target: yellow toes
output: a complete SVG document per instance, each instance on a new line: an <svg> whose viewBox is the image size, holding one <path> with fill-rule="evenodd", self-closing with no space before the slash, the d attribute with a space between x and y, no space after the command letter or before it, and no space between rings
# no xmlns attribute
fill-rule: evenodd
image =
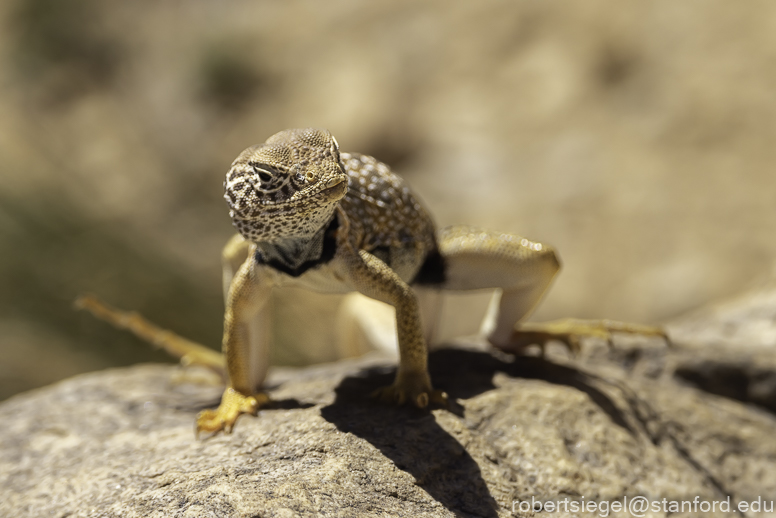
<svg viewBox="0 0 776 518"><path fill-rule="evenodd" d="M229 386L224 392L221 403L216 410L204 410L198 414L196 424L196 433L198 437L200 432L215 433L223 430L226 434L231 432L237 419L241 414L250 414L255 415L260 407L269 401L269 397L265 394L261 393L249 396L242 394Z"/></svg>

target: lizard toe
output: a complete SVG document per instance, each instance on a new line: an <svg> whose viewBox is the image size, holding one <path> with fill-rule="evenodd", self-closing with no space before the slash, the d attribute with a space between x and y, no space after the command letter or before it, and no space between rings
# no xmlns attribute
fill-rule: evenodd
<svg viewBox="0 0 776 518"><path fill-rule="evenodd" d="M214 434L223 431L230 434L236 421L241 414L250 414L255 415L260 407L269 401L269 397L265 394L261 393L249 396L244 395L229 386L223 394L221 403L217 409L213 410L204 410L198 414L196 424L196 434L198 437L201 432L212 433Z"/></svg>
<svg viewBox="0 0 776 518"><path fill-rule="evenodd" d="M446 393L440 390L433 389L425 376L418 379L402 377L398 378L392 385L378 389L373 392L370 396L386 404L403 405L408 402L418 408L427 408L430 404L444 406L448 406L448 398Z"/></svg>

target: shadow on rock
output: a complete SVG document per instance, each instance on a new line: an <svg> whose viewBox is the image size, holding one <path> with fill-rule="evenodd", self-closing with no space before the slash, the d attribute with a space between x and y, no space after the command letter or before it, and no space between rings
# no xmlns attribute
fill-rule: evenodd
<svg viewBox="0 0 776 518"><path fill-rule="evenodd" d="M430 355L429 369L435 387L445 391L453 399L467 399L495 388L492 380L495 372L502 372L510 377L541 380L554 384L572 387L583 392L610 417L613 422L633 435L637 434L627 419L625 414L606 393L596 387L597 383L612 385L612 381L607 381L571 366L557 364L540 357L526 356L513 357L511 361L504 361L484 352L450 348L436 351Z"/></svg>
<svg viewBox="0 0 776 518"><path fill-rule="evenodd" d="M412 475L420 486L437 501L458 516L468 516L497 517L497 504L488 491L478 465L461 444L439 426L434 416L426 411L406 407L396 407L380 404L369 398L368 394L380 387L392 383L395 369L369 369L360 375L345 378L336 390L336 401L321 410L321 415L343 432L348 432L366 440L377 448L399 468Z"/></svg>
<svg viewBox="0 0 776 518"><path fill-rule="evenodd" d="M751 403L759 406L771 412L776 414L776 370L764 368L747 362L733 363L711 360L687 361L678 366L674 373L675 377L679 378L709 393L746 403Z"/></svg>
<svg viewBox="0 0 776 518"><path fill-rule="evenodd" d="M479 467L461 444L440 427L433 415L425 411L407 407L393 407L380 404L367 397L371 392L392 382L396 369L368 369L355 376L346 377L337 388L335 402L321 410L321 415L343 432L348 432L366 440L377 448L399 468L412 475L420 486L445 507L458 515L497 516L497 504L490 494L482 477ZM632 434L636 434L622 411L609 396L594 386L600 379L575 368L556 364L542 358L532 357L520 357L511 362L503 361L487 353L460 349L442 349L432 353L429 358L429 368L434 386L447 392L451 399L467 399L495 388L493 377L498 371L513 377L542 380L555 384L569 386L586 393L614 422ZM458 415L463 415L462 407L452 400L450 411Z"/></svg>

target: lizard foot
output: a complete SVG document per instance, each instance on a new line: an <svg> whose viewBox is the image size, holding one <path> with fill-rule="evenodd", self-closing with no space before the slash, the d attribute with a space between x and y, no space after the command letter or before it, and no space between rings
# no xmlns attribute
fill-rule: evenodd
<svg viewBox="0 0 776 518"><path fill-rule="evenodd" d="M426 408L429 404L447 406L448 404L448 397L446 393L440 390L436 390L432 388L428 374L424 372L421 374L410 375L399 373L392 385L378 389L371 394L371 397L377 399L386 404L391 404L402 405L409 401L410 403L419 408Z"/></svg>
<svg viewBox="0 0 776 518"><path fill-rule="evenodd" d="M534 344L539 345L543 354L546 343L554 340L563 343L573 354L577 354L581 349L581 340L590 337L606 340L609 346L613 345L612 333L618 333L633 334L647 336L657 336L663 338L669 346L670 340L665 330L659 327L608 320L587 320L570 318L538 323L529 323L519 324L507 344L490 343L506 353L519 354L528 346Z"/></svg>
<svg viewBox="0 0 776 518"><path fill-rule="evenodd" d="M216 433L222 430L227 433L231 433L234 424L240 414L250 414L255 415L261 406L269 402L269 398L266 394L258 393L251 396L244 395L229 386L224 392L221 403L216 410L204 410L198 414L196 422L196 433L198 437L200 432Z"/></svg>

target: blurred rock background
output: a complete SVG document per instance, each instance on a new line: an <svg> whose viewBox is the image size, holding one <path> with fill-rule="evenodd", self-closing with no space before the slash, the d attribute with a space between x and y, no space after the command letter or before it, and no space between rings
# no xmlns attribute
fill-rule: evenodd
<svg viewBox="0 0 776 518"><path fill-rule="evenodd" d="M574 316L657 322L742 290L773 275L776 252L776 145L776 4L762 1L740 6L720 0L697 3L662 1L537 1L422 2L284 1L99 2L95 0L11 0L0 3L0 398L87 370L165 358L132 338L70 308L76 294L92 291L119 307L137 309L158 323L217 348L221 329L220 248L233 231L221 196L223 175L238 152L283 128L313 126L331 129L344 149L372 154L408 178L442 225L467 223L521 234L557 246L565 267L534 319ZM486 296L456 297L447 306L447 336L475 330ZM329 316L310 310L298 312L308 333L320 333ZM277 363L300 363L312 358L280 356Z"/></svg>

